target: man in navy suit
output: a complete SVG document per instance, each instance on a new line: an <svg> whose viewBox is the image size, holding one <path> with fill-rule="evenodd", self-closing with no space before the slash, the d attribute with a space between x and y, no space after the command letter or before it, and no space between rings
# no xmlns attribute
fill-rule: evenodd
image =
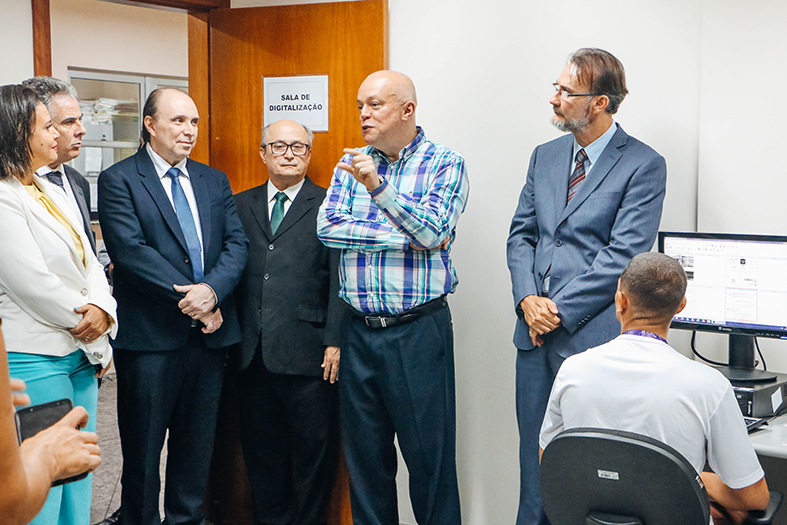
<svg viewBox="0 0 787 525"><path fill-rule="evenodd" d="M613 309L617 280L631 257L652 248L658 228L666 186L666 162L656 151L625 133L612 118L627 93L623 65L605 50L583 48L573 54L554 85L556 91L550 100L554 113L552 122L558 129L571 133L537 147L530 158L526 182L511 224L507 252L517 316L514 343L517 348L517 413L520 436L520 499L517 525L548 523L541 507L539 487L538 435L554 378L564 358L612 340L621 330Z"/></svg>
<svg viewBox="0 0 787 525"><path fill-rule="evenodd" d="M242 333L238 375L240 429L246 466L251 484L257 524L319 525L325 523L324 509L333 479L331 443L336 444L337 379L340 359L339 336L344 304L338 293L339 250L326 248L317 237L317 212L327 192L307 178L313 132L293 120L280 120L263 128L260 154L269 175L268 182L238 194L236 200L239 216L249 240L249 259L236 293Z"/></svg>
<svg viewBox="0 0 787 525"><path fill-rule="evenodd" d="M143 147L134 155L103 171L99 178L99 215L108 251L114 264L114 295L118 303L119 331L114 345L118 387L118 419L123 457L121 509L123 525L159 525L159 462L165 436L169 430L165 498L165 525L203 523L202 510L213 444L226 348L241 341L233 293L245 264L247 240L243 232L226 174L188 159L197 138L198 111L190 97L174 88L161 88L150 94L143 109Z"/></svg>

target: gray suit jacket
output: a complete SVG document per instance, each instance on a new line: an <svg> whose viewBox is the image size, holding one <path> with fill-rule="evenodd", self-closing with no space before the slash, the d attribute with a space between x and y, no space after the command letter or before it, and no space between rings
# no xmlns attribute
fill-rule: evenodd
<svg viewBox="0 0 787 525"><path fill-rule="evenodd" d="M545 343L564 358L613 339L621 331L614 312L614 296L619 275L634 255L651 249L657 234L666 186L666 164L664 158L648 146L626 134L618 124L618 129L570 203L566 205L568 180L572 165L573 136L567 135L537 147L531 156L527 177L511 226L507 246L507 258L512 280L514 299L518 317L514 337L516 347L525 351L533 348L519 304L525 296L542 293L544 275L550 274L549 296L557 305L563 325L543 337Z"/></svg>
<svg viewBox="0 0 787 525"><path fill-rule="evenodd" d="M83 221L83 226L91 245L94 254L97 253L95 235L91 227L91 220L90 216L91 202L90 185L87 179L77 170L67 165L63 166L68 181L78 204Z"/></svg>

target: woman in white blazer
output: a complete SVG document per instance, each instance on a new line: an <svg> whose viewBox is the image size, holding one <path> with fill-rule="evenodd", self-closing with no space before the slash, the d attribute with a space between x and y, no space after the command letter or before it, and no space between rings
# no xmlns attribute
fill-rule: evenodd
<svg viewBox="0 0 787 525"><path fill-rule="evenodd" d="M0 248L0 316L7 349L10 376L25 381L32 405L69 397L75 405L85 407L90 417L87 430L94 432L98 387L97 378L109 365L112 352L108 339L117 333L116 304L111 294L102 268L92 251L81 221L54 185L34 178L35 170L56 161L56 132L45 107L32 89L16 85L0 86ZM53 488L42 510L32 523L39 524L87 525L90 521L91 477L87 479Z"/></svg>

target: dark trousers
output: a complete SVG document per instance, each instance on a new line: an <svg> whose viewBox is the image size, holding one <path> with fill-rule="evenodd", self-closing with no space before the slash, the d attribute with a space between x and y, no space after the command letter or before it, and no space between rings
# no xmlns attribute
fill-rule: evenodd
<svg viewBox="0 0 787 525"><path fill-rule="evenodd" d="M516 405L520 439L520 498L516 525L548 525L549 523L542 507L539 482L539 435L550 393L557 373L564 359L548 347L542 346L529 351L519 350L517 354L516 369Z"/></svg>
<svg viewBox="0 0 787 525"><path fill-rule="evenodd" d="M274 374L265 368L259 348L250 366L238 375L238 400L241 437L245 461L252 489L256 524L261 525L316 525L325 523L324 510L330 492L335 464L334 446L337 387L320 377Z"/></svg>
<svg viewBox="0 0 787 525"><path fill-rule="evenodd" d="M200 330L192 327L188 346L174 351L150 352L114 350L118 389L118 420L123 458L121 506L123 525L161 525L159 510L160 479L159 472L160 456L167 430L169 430L164 509L166 525L203 524L202 506L206 489L215 433L218 405L222 384L225 350L205 348Z"/></svg>
<svg viewBox="0 0 787 525"><path fill-rule="evenodd" d="M410 475L410 497L417 522L421 525L459 525L461 521L455 458L455 386L452 323L447 303L442 309L406 324L382 329L369 328L361 318L349 314L344 322L340 382L340 409L344 447L350 479L350 493L354 525L399 525L396 486L397 457L393 441L395 434Z"/></svg>

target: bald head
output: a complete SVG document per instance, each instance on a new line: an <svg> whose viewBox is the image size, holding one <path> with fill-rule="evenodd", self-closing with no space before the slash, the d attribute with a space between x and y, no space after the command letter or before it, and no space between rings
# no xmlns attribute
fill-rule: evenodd
<svg viewBox="0 0 787 525"><path fill-rule="evenodd" d="M415 88L411 79L402 73L387 70L383 70L370 74L360 86L358 94L358 104L362 133L367 144L374 147L392 160L397 160L400 151L416 138L417 132L415 120L415 110L417 103Z"/></svg>
<svg viewBox="0 0 787 525"><path fill-rule="evenodd" d="M381 70L371 74L367 77L362 85L369 83L376 84L387 87L392 95L402 104L411 101L417 105L417 98L414 84L408 76L399 72L388 70Z"/></svg>

